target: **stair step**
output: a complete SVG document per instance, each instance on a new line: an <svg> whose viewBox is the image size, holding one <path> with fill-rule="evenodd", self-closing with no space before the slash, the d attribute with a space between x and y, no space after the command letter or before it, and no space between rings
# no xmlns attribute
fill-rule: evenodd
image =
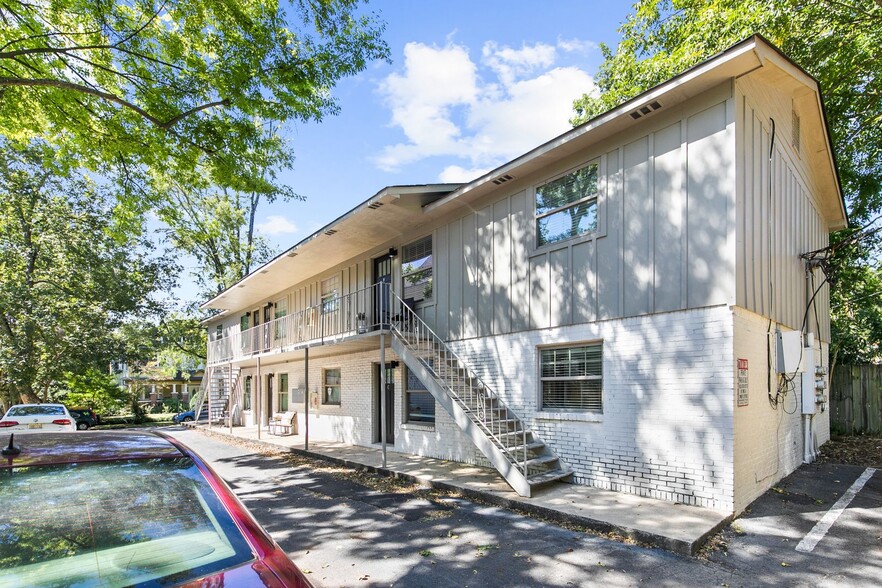
<svg viewBox="0 0 882 588"><path fill-rule="evenodd" d="M574 472L568 468L560 468L534 475L528 477L527 480L531 487L535 487L557 481L570 476Z"/></svg>
<svg viewBox="0 0 882 588"><path fill-rule="evenodd" d="M555 455L546 455L530 459L527 460L526 465L528 468L538 466L545 465L559 461L559 457Z"/></svg>

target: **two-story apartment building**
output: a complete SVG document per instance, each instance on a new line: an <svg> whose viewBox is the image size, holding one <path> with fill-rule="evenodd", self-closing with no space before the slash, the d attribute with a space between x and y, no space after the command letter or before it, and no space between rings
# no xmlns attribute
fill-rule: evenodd
<svg viewBox="0 0 882 588"><path fill-rule="evenodd" d="M823 274L806 254L826 247L829 232L847 224L818 83L761 37L753 37L469 183L387 187L203 305L221 312L207 321L214 406L230 401L243 425L265 424L272 413L296 409L298 430L310 437L367 446L383 444L398 451L496 467L521 495L556 479L736 512L812 455L830 435L823 385L830 335L828 297Z"/></svg>

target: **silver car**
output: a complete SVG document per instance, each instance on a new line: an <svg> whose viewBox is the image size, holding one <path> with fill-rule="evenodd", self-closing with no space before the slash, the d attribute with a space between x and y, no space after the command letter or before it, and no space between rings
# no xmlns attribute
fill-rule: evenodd
<svg viewBox="0 0 882 588"><path fill-rule="evenodd" d="M76 431L76 422L63 404L20 404L11 406L0 421L0 431L5 432L23 433L34 432Z"/></svg>

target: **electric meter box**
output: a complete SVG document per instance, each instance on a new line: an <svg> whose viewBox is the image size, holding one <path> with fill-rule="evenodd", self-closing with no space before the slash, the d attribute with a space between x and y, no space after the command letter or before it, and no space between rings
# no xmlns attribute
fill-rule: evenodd
<svg viewBox="0 0 882 588"><path fill-rule="evenodd" d="M776 331L777 347L777 373L794 373L802 371L801 361L803 353L803 335L801 331Z"/></svg>

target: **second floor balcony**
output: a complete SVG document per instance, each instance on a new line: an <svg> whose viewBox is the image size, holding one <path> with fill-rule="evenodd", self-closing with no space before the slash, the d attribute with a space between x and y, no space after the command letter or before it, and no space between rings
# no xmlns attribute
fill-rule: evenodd
<svg viewBox="0 0 882 588"><path fill-rule="evenodd" d="M392 293L390 284L379 283L357 291L325 300L320 303L244 330L237 326L231 327L209 338L207 361L208 365L240 361L257 356L287 352L305 348L336 343L358 337L369 337L383 331L400 313L398 298Z"/></svg>

